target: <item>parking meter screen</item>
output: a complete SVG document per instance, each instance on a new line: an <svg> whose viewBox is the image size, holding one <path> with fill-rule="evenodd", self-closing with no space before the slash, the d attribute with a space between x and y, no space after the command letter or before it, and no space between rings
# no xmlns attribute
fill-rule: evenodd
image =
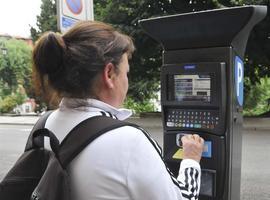
<svg viewBox="0 0 270 200"><path fill-rule="evenodd" d="M174 87L174 100L177 101L192 101L209 102L210 104L211 96L211 79L210 75L173 75Z"/></svg>

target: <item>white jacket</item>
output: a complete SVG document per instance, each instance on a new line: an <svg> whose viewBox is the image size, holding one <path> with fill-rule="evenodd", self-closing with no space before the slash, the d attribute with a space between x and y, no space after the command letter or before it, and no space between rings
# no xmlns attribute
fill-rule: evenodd
<svg viewBox="0 0 270 200"><path fill-rule="evenodd" d="M194 160L182 160L177 179L171 176L164 163L161 156L161 151L156 143L152 140L150 136L139 129L129 126L125 126L110 131L96 139L81 152L71 163L68 170L70 175L72 196L74 200L175 200L198 199L200 184L200 165ZM51 130L61 142L70 130L82 121L90 117L105 114L109 116L123 120L130 116L130 111L123 109L117 109L98 100L90 99L84 101L76 99L70 99L64 98L61 103L59 108L50 115L46 123L45 127ZM44 144L48 147L48 141Z"/></svg>

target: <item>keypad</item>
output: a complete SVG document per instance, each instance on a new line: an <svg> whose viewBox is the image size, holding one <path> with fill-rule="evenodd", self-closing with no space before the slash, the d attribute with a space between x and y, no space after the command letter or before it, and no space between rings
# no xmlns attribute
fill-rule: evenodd
<svg viewBox="0 0 270 200"><path fill-rule="evenodd" d="M218 111L214 110L169 110L167 114L167 118L166 123L167 127L191 128L194 129L198 128L203 129L213 129L219 124L219 120Z"/></svg>

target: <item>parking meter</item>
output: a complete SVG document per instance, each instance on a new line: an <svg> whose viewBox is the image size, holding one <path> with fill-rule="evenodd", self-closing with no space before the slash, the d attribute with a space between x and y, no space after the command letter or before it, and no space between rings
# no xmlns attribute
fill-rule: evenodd
<svg viewBox="0 0 270 200"><path fill-rule="evenodd" d="M164 139L164 159L171 171L177 175L183 152L180 138L186 134L198 134L206 140L201 161L202 174L201 179L200 200L240 200L241 160L242 136L241 132L242 122L244 67L243 62L245 49L249 34L253 27L265 17L267 10L266 6L244 6L183 14L154 18L140 21L142 28L152 37L161 43L163 47L163 64L161 70L161 98Z"/></svg>

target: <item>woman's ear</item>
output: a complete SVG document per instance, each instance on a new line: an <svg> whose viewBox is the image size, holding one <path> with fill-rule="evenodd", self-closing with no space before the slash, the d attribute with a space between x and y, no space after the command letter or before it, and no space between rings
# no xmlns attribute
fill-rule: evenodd
<svg viewBox="0 0 270 200"><path fill-rule="evenodd" d="M112 89L114 86L114 81L115 71L115 67L112 63L108 63L104 68L103 72L103 76L104 84L110 89Z"/></svg>

